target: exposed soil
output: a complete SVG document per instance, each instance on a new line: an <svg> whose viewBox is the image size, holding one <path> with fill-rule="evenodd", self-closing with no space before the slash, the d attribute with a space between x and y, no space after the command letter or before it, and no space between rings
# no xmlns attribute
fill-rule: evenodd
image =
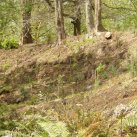
<svg viewBox="0 0 137 137"><path fill-rule="evenodd" d="M115 66L117 68L117 72L116 76L126 72L127 68L121 65L127 58L129 47L129 43L133 46L137 39L134 35L130 34L126 34L116 33L111 40L106 40L102 38L98 39L97 38L97 42L84 45L79 49L77 53L72 50L68 47L64 46L57 47L45 46L47 45L39 46L34 46L28 45L15 50L0 50L0 79L1 77L0 98L1 102L14 103L18 103L23 101L28 100L33 96L38 96L39 93L42 93L45 98L49 100L53 100L60 97L64 98L69 95L81 92L82 96L86 92L93 90L96 76L95 71L100 63L105 64L105 71L107 72L111 66ZM81 103L85 106L89 107L89 109L98 110L106 109L116 105L120 103L125 103L135 98L137 94L136 85L136 80L129 82L129 86L122 88L122 81L113 85L110 85L108 89L103 90L99 91L94 95L88 95L86 99L82 99L78 97L74 97L68 100L69 102L73 100L74 104ZM109 80L101 77L101 82L103 84ZM113 78L113 74L109 73L109 79ZM57 104L53 101L54 108Z"/></svg>
<svg viewBox="0 0 137 137"><path fill-rule="evenodd" d="M99 123L112 118L115 107L121 104L127 104L131 103L135 100L137 100L137 86L136 67L135 67L137 56L137 45L136 47L137 38L135 35L127 33L114 33L112 39L107 40L102 37L96 38L92 41L87 42L86 40L77 41L71 40L65 44L59 47L51 45L50 46L44 45L39 46L29 45L13 50L0 50L0 102L3 107L6 103L6 110L1 117L1 120L23 120L27 114L39 115L59 121L64 121L70 129L72 134L71 137L76 136L75 131L80 131L84 129L83 137L90 135L92 128L99 129L95 126ZM104 114L105 118L101 119L97 115L94 120L91 113ZM103 123L101 127L105 129L108 126ZM91 114L91 116L85 116L82 114ZM118 137L118 133L112 135ZM97 69L102 70L98 73ZM78 116L84 116L82 119ZM129 68L131 64L132 69ZM115 128L114 124L112 130ZM130 73L136 73L133 75ZM8 108L10 108L8 112Z"/></svg>

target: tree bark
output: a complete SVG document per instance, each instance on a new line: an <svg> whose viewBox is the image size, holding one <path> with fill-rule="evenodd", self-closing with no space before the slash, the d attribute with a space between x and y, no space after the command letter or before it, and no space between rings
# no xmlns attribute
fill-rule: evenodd
<svg viewBox="0 0 137 137"><path fill-rule="evenodd" d="M101 1L102 0L95 0L95 32L98 33L96 32L101 32L106 31L102 24L102 16L101 15L102 11L101 4L102 6Z"/></svg>
<svg viewBox="0 0 137 137"><path fill-rule="evenodd" d="M87 31L89 36L92 35L93 35L94 31L94 21L93 12L91 0L86 0L86 23Z"/></svg>
<svg viewBox="0 0 137 137"><path fill-rule="evenodd" d="M24 0L22 1L23 7L23 15L22 13L23 21L22 36L22 44L26 44L33 43L33 39L31 33L31 23L30 22L31 18L32 4L32 0Z"/></svg>
<svg viewBox="0 0 137 137"><path fill-rule="evenodd" d="M72 22L74 26L74 36L81 35L81 11L80 4L80 0L76 0L75 5L76 8L75 17Z"/></svg>
<svg viewBox="0 0 137 137"><path fill-rule="evenodd" d="M76 36L80 35L81 33L81 23L79 19L77 18L73 20L72 23L74 26L74 30L73 35Z"/></svg>
<svg viewBox="0 0 137 137"><path fill-rule="evenodd" d="M57 30L58 44L61 44L63 39L67 38L66 37L64 26L63 10L63 7L62 0L55 0L55 12L56 24Z"/></svg>

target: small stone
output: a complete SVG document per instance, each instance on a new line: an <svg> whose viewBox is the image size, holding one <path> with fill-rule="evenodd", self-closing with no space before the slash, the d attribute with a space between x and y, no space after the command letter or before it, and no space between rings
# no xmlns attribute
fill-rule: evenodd
<svg viewBox="0 0 137 137"><path fill-rule="evenodd" d="M121 104L117 106L114 111L114 115L116 118L120 118L123 117L130 112L133 108L131 106L123 105L125 104Z"/></svg>
<svg viewBox="0 0 137 137"><path fill-rule="evenodd" d="M80 107L84 106L81 104L76 104L76 106Z"/></svg>
<svg viewBox="0 0 137 137"><path fill-rule="evenodd" d="M93 35L87 34L85 35L85 39L93 39Z"/></svg>
<svg viewBox="0 0 137 137"><path fill-rule="evenodd" d="M92 86L91 85L87 86L86 90L87 89L88 90L92 88Z"/></svg>
<svg viewBox="0 0 137 137"><path fill-rule="evenodd" d="M112 33L111 32L107 32L105 35L106 40L107 39L111 39L112 37Z"/></svg>

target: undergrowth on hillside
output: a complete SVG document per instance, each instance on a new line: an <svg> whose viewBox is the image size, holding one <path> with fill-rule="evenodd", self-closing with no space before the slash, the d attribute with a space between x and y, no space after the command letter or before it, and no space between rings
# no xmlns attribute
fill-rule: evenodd
<svg viewBox="0 0 137 137"><path fill-rule="evenodd" d="M136 102L130 104L133 111L132 112L129 108L127 112L127 106L118 106L118 109L114 108L108 108L113 110L107 110L107 106L111 104L111 94L107 99L103 94L105 92L107 94L106 90L101 91L104 83L110 81L117 84L113 87L115 88L118 86L123 88L122 80L117 82L120 73L124 74L129 72L135 77L137 72L136 65L136 56L130 53L127 57L127 61L126 68L121 68L121 59L119 59L118 54L114 59L115 64L111 62L111 58L104 60L100 57L98 61L93 63L95 56L102 53L100 52L97 54L85 54L84 52L85 44L88 48L88 44L93 44L95 40L86 40L81 42L75 41L66 41L66 46L73 51L70 58L65 60L61 61L55 57L56 62L45 63L41 64L32 65L32 70L39 66L42 68L36 68L36 73L41 72L41 77L38 75L34 77L30 75L34 73L27 73L26 80L23 84L17 84L13 82L18 82L19 77L13 81L11 80L15 85L14 85L17 96L15 96L14 101L6 100L8 104L3 104L3 101L0 105L0 135L12 134L16 137L33 137L80 137L111 137L116 134L125 137L132 137L136 136L137 119L136 116ZM92 98L92 94L94 96L100 95L98 94L102 93L103 99L105 103L105 109L102 113L98 111L94 112L95 108L89 107L94 105L94 102L91 102ZM12 95L13 91L13 85L7 84L0 86L0 94ZM6 61L0 68L8 70L11 66L10 62ZM27 68L30 72L32 71L28 69L26 65L22 67L21 72L23 77L26 73ZM128 97L128 95L123 95L127 93L121 93L121 91L118 91L122 101ZM114 113L113 109L114 110L121 114L117 117L113 117ZM94 100L96 104L95 107L100 104L99 100ZM106 89L112 90L110 85L108 84ZM14 76L18 76L19 72L19 68ZM118 99L114 93L114 100ZM109 117L105 117L104 112ZM94 89L97 93L93 94ZM100 47L101 50L105 48ZM47 72L44 70L48 68ZM116 80L112 80L114 77ZM111 92L111 93L113 97L113 92ZM24 71L25 69L25 73L22 73ZM120 46L121 44L117 45Z"/></svg>
<svg viewBox="0 0 137 137"><path fill-rule="evenodd" d="M73 38L69 38L65 41L64 45L65 43L66 47L67 47L72 51L75 53L78 53L82 48L83 50L85 46L89 46L93 44L94 42L95 44L96 39L95 38L93 39L94 38L90 39L86 38L84 35L82 36L78 36Z"/></svg>
<svg viewBox="0 0 137 137"><path fill-rule="evenodd" d="M5 40L1 40L0 43L0 48L5 49L17 49L19 47L19 43L14 39L3 39Z"/></svg>

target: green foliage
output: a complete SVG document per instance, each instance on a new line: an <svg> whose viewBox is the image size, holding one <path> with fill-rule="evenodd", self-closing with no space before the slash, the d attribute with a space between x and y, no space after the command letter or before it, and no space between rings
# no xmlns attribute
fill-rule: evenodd
<svg viewBox="0 0 137 137"><path fill-rule="evenodd" d="M133 101L131 105L136 109L137 109L137 99Z"/></svg>
<svg viewBox="0 0 137 137"><path fill-rule="evenodd" d="M6 62L0 65L0 67L4 70L6 70L11 67L11 63L8 59Z"/></svg>
<svg viewBox="0 0 137 137"><path fill-rule="evenodd" d="M15 137L30 137L30 135L23 134L22 132L16 131L4 130L5 131L0 131L0 136L11 135L13 135ZM38 137L38 136L37 135L37 137Z"/></svg>
<svg viewBox="0 0 137 137"><path fill-rule="evenodd" d="M118 1L108 0L104 0L106 6L105 6L103 10L103 14L105 18L103 21L104 26L110 30L125 31L137 31L137 22L136 7L137 1L135 0L134 1L130 0L122 0Z"/></svg>
<svg viewBox="0 0 137 137"><path fill-rule="evenodd" d="M69 49L70 47L70 51L71 50L75 53L81 52L79 51L84 48L84 47L88 45L93 45L91 44L95 43L95 39L86 39L84 35L82 36L77 36L72 38L68 38L65 42L65 44Z"/></svg>
<svg viewBox="0 0 137 137"><path fill-rule="evenodd" d="M15 39L5 39L5 40L1 42L0 47L0 48L9 49L14 49L18 48L19 44Z"/></svg>
<svg viewBox="0 0 137 137"><path fill-rule="evenodd" d="M106 67L106 65L101 63L100 63L96 69L96 71L97 75L103 73Z"/></svg>
<svg viewBox="0 0 137 137"><path fill-rule="evenodd" d="M24 5L23 9L24 7L24 12L30 13L32 9L33 4L32 1L33 0L25 0L23 7Z"/></svg>
<svg viewBox="0 0 137 137"><path fill-rule="evenodd" d="M32 33L34 40L36 44L37 44L41 43L46 44L44 43L49 44L55 43L54 42L56 38L55 30L50 28L50 26L48 26L44 25L48 23L45 22L45 24L42 23L43 21L41 17L38 22L35 22L35 20L32 24Z"/></svg>
<svg viewBox="0 0 137 137"><path fill-rule="evenodd" d="M10 119L16 115L16 110L15 112L16 105L10 105L4 104L0 104L0 131L3 130L14 130L16 126L15 121L13 120ZM14 111L14 115L13 113Z"/></svg>
<svg viewBox="0 0 137 137"><path fill-rule="evenodd" d="M47 44L52 44L55 39L54 36L55 35L51 33L47 33L49 34L46 34L46 40Z"/></svg>
<svg viewBox="0 0 137 137"><path fill-rule="evenodd" d="M127 127L136 127L137 125L137 116L135 115L130 115L124 119L123 124Z"/></svg>
<svg viewBox="0 0 137 137"><path fill-rule="evenodd" d="M95 88L98 88L101 83L101 77L106 78L107 77L107 73L105 71L106 65L101 63L100 63L95 70L95 77L96 75L95 80L95 85L94 83Z"/></svg>
<svg viewBox="0 0 137 137"><path fill-rule="evenodd" d="M111 65L108 70L111 75L114 76L118 73L118 68L116 66L112 65Z"/></svg>
<svg viewBox="0 0 137 137"><path fill-rule="evenodd" d="M137 117L136 112L137 114L136 107L136 100L132 102L131 102L129 106L121 104L122 105L118 105L114 111L114 114L117 119L118 117L119 122L118 123L120 127L121 137L124 132L126 136L127 135L129 135L125 137L135 137L133 136L137 134L136 128L137 130Z"/></svg>
<svg viewBox="0 0 137 137"><path fill-rule="evenodd" d="M133 77L136 76L137 72L137 62L135 60L131 60L128 66L129 71Z"/></svg>
<svg viewBox="0 0 137 137"><path fill-rule="evenodd" d="M1 9L0 15L1 19L0 17L0 39L4 39L6 37L15 37L19 40L20 27L19 24L20 24L19 21L20 8L19 4L18 6L19 2L18 0L1 0L0 5L0 11Z"/></svg>
<svg viewBox="0 0 137 137"><path fill-rule="evenodd" d="M18 110L23 107L25 107L21 104L10 105L4 104L0 104L0 136L4 135L11 134L16 137L33 137L31 136L38 137L67 137L69 134L66 124L62 122L58 121L54 120L56 121L51 120L46 117L43 117L43 116L39 114L35 114L34 116L34 111L30 109L22 113L21 111L20 115L16 110L17 108Z"/></svg>
<svg viewBox="0 0 137 137"><path fill-rule="evenodd" d="M7 93L12 89L12 86L8 85L5 84L5 85L0 86L0 94Z"/></svg>
<svg viewBox="0 0 137 137"><path fill-rule="evenodd" d="M136 113L137 105L137 100L134 100L133 103L132 101L130 105L134 108L134 111L126 117L124 118L123 122L124 128L128 135L128 137L136 137L137 133L137 117Z"/></svg>
<svg viewBox="0 0 137 137"><path fill-rule="evenodd" d="M2 67L4 70L5 70L11 67L11 64L7 62L8 63L3 64Z"/></svg>
<svg viewBox="0 0 137 137"><path fill-rule="evenodd" d="M137 128L137 116L132 114L128 116L123 120L123 123L125 130L130 137L135 137L133 136L137 135L137 130L136 132Z"/></svg>
<svg viewBox="0 0 137 137"><path fill-rule="evenodd" d="M136 45L133 45L128 52L129 52L128 59L128 69L131 74L133 77L137 75L137 59L136 61L137 57L136 50Z"/></svg>
<svg viewBox="0 0 137 137"><path fill-rule="evenodd" d="M62 122L58 122L44 121L46 122L42 121L40 121L39 120L38 125L40 125L41 128L46 132L48 136L46 137L68 137L69 133L67 129L66 124Z"/></svg>

